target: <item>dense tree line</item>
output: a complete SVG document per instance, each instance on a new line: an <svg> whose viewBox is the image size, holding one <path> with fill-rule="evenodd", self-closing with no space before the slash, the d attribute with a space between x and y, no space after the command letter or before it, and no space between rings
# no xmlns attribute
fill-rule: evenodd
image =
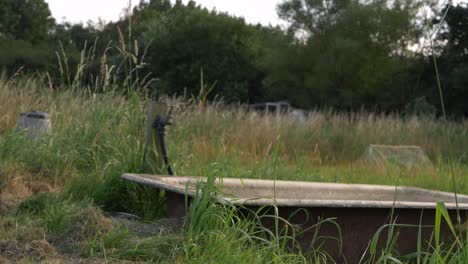
<svg viewBox="0 0 468 264"><path fill-rule="evenodd" d="M440 103L430 50L420 44L439 23L447 7L438 9L433 0L285 0L278 7L278 15L287 22L287 28L247 24L244 20L227 14L202 8L193 1L183 5L182 1L158 0L143 1L126 17L117 22L106 24L57 24L52 18L45 0L0 0L0 66L11 74L19 69L29 73L48 72L56 85L64 83L64 56L68 65L79 65L85 56L88 60L86 67L68 69L68 79L82 69L83 84L92 83L102 70L103 54L108 64L115 66L114 74L121 79L136 72L121 70L125 60L135 64L140 75L159 78L151 87L161 93L193 96L199 93L201 76L214 89L210 96L219 96L230 102L255 102L273 100L288 100L295 106L304 108L331 107L338 110L353 111L363 109L388 112L415 113L419 112L436 113ZM468 116L468 6L458 5L449 10L434 41L447 106L451 115L461 117ZM423 17L422 8L431 8L432 18Z"/></svg>

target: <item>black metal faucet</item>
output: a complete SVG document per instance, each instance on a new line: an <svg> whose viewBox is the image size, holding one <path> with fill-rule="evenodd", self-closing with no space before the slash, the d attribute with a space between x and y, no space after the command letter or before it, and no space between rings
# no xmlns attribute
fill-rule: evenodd
<svg viewBox="0 0 468 264"><path fill-rule="evenodd" d="M164 162L167 168L168 174L172 176L175 175L173 170L169 162L169 160L165 143L166 127L168 125L172 125L172 117L170 114L166 116L160 116L158 115L153 123L153 128L157 129L158 131L162 155Z"/></svg>

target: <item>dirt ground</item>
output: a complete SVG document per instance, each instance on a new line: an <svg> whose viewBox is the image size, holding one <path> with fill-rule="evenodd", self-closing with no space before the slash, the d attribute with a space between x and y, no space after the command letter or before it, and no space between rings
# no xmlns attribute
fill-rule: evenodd
<svg viewBox="0 0 468 264"><path fill-rule="evenodd" d="M50 235L41 227L33 222L27 226L19 225L15 217L19 205L27 199L37 194L59 192L46 183L35 180L29 175L15 176L1 189L0 196L0 264L19 263L70 263L74 264L89 263L139 263L137 262L96 258L81 258L79 251L86 242L95 237L112 231L117 227L124 227L142 239L157 236L178 233L182 229L183 219L163 219L152 222L139 222L136 216L123 213L105 213L101 210L93 207L81 209L75 219L73 226L65 232L57 235Z"/></svg>

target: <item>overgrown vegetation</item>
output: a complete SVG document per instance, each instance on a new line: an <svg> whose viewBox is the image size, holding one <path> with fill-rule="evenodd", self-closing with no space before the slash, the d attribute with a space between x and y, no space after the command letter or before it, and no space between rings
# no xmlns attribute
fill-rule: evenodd
<svg viewBox="0 0 468 264"><path fill-rule="evenodd" d="M402 112L410 110L424 97L427 107L439 115L440 103L434 80L434 73L426 42L420 43L428 24L435 27L443 14L444 7L432 0L366 1L351 0L341 1L334 0L312 1L286 0L278 6L279 16L288 23L285 28L247 24L243 19L202 8L192 1L185 4L180 1L159 0L143 1L120 21L107 24L54 24L44 0L1 0L0 14L5 14L0 21L0 67L5 68L12 74L18 71L48 73L53 87L60 87L65 80L73 79L78 72L86 71L82 86L93 86L98 90L103 87L93 85L96 79L103 71L100 56L92 57L88 64L81 68L74 68L82 59L81 51L86 47L100 55L105 53L115 78L126 79L128 75L121 62L124 55L118 49L136 50L130 59L140 61L144 58L146 63L140 70L140 78L150 73L160 80L150 86L160 93L181 96L189 96L198 94L198 81L201 68L209 84L217 83L209 99L218 96L229 102L256 102L272 100L289 100L294 106L308 109L331 107L337 110L355 111ZM468 112L463 98L467 98L466 89L466 24L464 20L468 10L466 5L460 4L448 13L435 45L442 65L441 76L447 89L446 100L449 117L464 117ZM57 50L61 57L66 54L67 62L57 66ZM14 18L15 13L22 15L21 28ZM66 77L63 72L65 64L70 65ZM124 36L126 40L123 47L120 42Z"/></svg>
<svg viewBox="0 0 468 264"><path fill-rule="evenodd" d="M374 110L353 107L373 98L373 94L389 99L376 91L354 94L358 81L342 75L351 95L345 91L328 105L342 105L348 112L326 107L318 101L328 99L341 84L327 82L327 74L311 73L299 63L283 60L278 64L268 65L269 59L277 48L303 55L317 54L317 41L326 40L339 45L333 49L326 45L324 54L339 55L347 62L350 49L365 57L367 53L360 51L372 47L368 60L362 57L346 73L355 69L364 73L365 86L376 88L407 59L417 64L418 59L407 54L387 55L402 36L407 41L420 35L405 35L414 25L407 13L417 8L409 3L385 7L386 2L364 4L346 0L341 7L334 1L300 1L306 5L327 15L311 24L299 19L306 8L297 1L286 1L280 9L284 17L294 20L289 35L278 29L247 26L242 20L200 9L192 2L187 5L165 1L151 1L134 10L133 24L125 20L101 29L71 25L57 26L50 37L68 39L57 48L58 64L42 64L48 71L34 75L6 72L0 78L0 262L5 258L15 261L38 262L93 263L131 261L174 263L326 263L333 261L318 246L302 252L295 239L295 227L274 213L270 217L276 220L276 230L272 231L262 225L261 214L252 211L253 217L243 217L233 205L216 202L217 187L212 182L217 178L227 177L350 183L368 183L415 186L448 191L453 191L453 176L460 194L468 194L468 123L463 120L445 122L435 112L432 97L424 93L405 107L403 115L392 106ZM153 88L160 92L179 95L174 97L160 96L160 103L173 106L174 121L167 136L172 166L179 175L208 176L207 184L198 184L197 194L184 221L158 222L165 216L164 193L121 181L120 176L126 172L140 173L145 171L145 153L146 109ZM389 221L370 241L369 255L363 258L363 263L466 263L468 246L464 226L452 222L443 203L438 205L432 241L418 241L418 251L403 256L390 238L383 250L378 250L375 241L385 232L396 238L398 226ZM290 76L282 80L304 80L314 75L322 78L323 98L307 106L316 106L304 122L294 121L285 116L267 116L221 100L208 100L219 94L227 100L284 98L273 90L282 81L272 79L266 66L293 70L280 72ZM407 168L371 164L362 159L366 146L375 143L393 145L420 145L427 153L435 166ZM41 109L51 114L53 132L39 141L32 141L14 130L20 113L32 109ZM341 39L351 32L340 32L347 25L353 28L354 22L364 22L388 43L382 46L367 35L357 39ZM26 40L14 39L13 28L0 38L8 38L10 47L30 49L44 43L44 39ZM386 23L402 22L401 35L387 37L377 33ZM387 67L379 77L360 68L376 58ZM96 37L115 34L117 45L87 41ZM453 243L440 238L442 222L448 223ZM177 40L189 32L197 36L191 46ZM26 65L28 69L41 69L15 59L9 66ZM446 16L453 18L467 10L460 6ZM310 26L306 42L298 38L306 25ZM115 217L122 212L131 213L136 221ZM219 54L209 53L205 46L222 47ZM156 83L149 71L155 71L165 78ZM314 91L314 87L297 83L290 88L306 87L307 93ZM369 14L383 19L376 29ZM319 65L329 65L317 58L314 68L329 71ZM294 98L311 102L305 95L295 91ZM221 78L218 82L206 83L206 75ZM217 36L228 29L232 38L221 39ZM448 19L449 30L460 25ZM408 79L397 77L390 86ZM278 231L279 221L289 232ZM255 91L253 84L264 84L271 82ZM388 105L403 106L406 99ZM169 56L160 58L156 55L162 51ZM193 56L203 58L200 62L192 61ZM463 33L452 41L460 43ZM28 62L27 53L19 52ZM262 45L273 40L273 46ZM235 64L236 70L225 70ZM351 103L343 106L340 99ZM351 20L356 14L360 21ZM87 48L76 53L82 45Z"/></svg>
<svg viewBox="0 0 468 264"><path fill-rule="evenodd" d="M153 221L165 215L161 193L122 182L118 177L125 172L143 172L146 98L135 93L125 96L112 92L102 95L73 90L52 90L34 78L2 79L0 82L1 121L0 154L1 197L2 229L0 240L11 241L39 241L45 238L57 252L41 258L69 258L74 261L85 258L114 260L118 259L177 262L230 262L232 254L248 262L270 263L275 260L281 263L295 263L325 256L318 252L314 256L292 254L284 247L278 253L278 245L285 245L266 233L256 221L246 222L238 219L234 207L212 204L207 196L193 207L182 233L172 233L143 237L125 224L112 221L101 210L109 212L126 212L138 215L144 220ZM265 117L238 107L227 106L219 102L200 107L197 103L180 99L166 99L162 101L175 106L174 115L175 122L168 134L169 150L174 168L179 175L215 175L219 177L228 177L408 185L451 191L451 183L446 159L448 150L444 142L443 123L434 117L405 117L365 112L350 114L327 111L312 112L305 123L292 122L284 117ZM410 170L393 167L370 166L360 159L367 145L376 142L387 144L420 144L428 153L434 163L434 168L417 168ZM34 142L15 133L15 124L20 112L32 109L46 109L52 116L54 129L51 135L42 141ZM468 194L466 156L468 127L465 122L451 122L448 127L455 145L457 185L461 193ZM16 256L41 257L35 253L26 251Z"/></svg>

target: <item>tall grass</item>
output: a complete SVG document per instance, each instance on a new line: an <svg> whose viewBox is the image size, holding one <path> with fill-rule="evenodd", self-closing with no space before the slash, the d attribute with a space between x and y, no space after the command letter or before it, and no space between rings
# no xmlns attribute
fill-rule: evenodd
<svg viewBox="0 0 468 264"><path fill-rule="evenodd" d="M452 187L449 172L442 120L431 118L402 118L396 115L385 116L366 112L349 114L321 111L312 112L305 123L295 123L285 117L271 118L237 107L215 103L202 107L182 100L166 99L160 103L175 105L175 124L169 128L168 139L170 158L178 175L212 175L215 168L224 177L233 177L336 182L394 184L412 185L450 191ZM25 175L36 180L47 182L62 193L41 211L41 224L47 232L54 233L62 231L73 225L76 214L88 206L98 206L109 211L123 211L137 214L148 221L164 215L162 194L152 190L124 183L118 178L125 172L143 172L147 97L135 93L123 95L113 92L102 94L85 93L78 90L52 90L44 83L33 78L0 79L0 81L0 128L0 175L3 186L13 178ZM85 249L86 255L139 260L160 259L162 253L172 261L183 263L195 260L200 262L231 261L230 256L238 255L241 260L267 263L272 260L279 262L296 263L308 258L325 263L326 255L318 251L309 256L290 254L284 240L292 239L280 232L268 234L260 228L258 220L241 221L231 206L212 204L212 197L201 196L190 212L184 237L164 237L140 241L123 228L92 238ZM359 160L367 145L375 143L421 145L428 153L435 165L432 169L406 169L371 166ZM40 142L33 142L16 134L14 128L20 112L30 109L46 110L52 115L53 133ZM421 259L421 263L434 263L436 254L448 259L460 259L465 252L459 245L440 245L437 252L423 243L417 257L399 256L391 242L383 255L377 255L374 260L390 261L390 257L403 260ZM468 127L466 122L449 123L451 136L456 143L454 151L460 159L455 162L457 172L463 174L467 171L466 156ZM457 183L461 193L468 193L468 186L464 178ZM226 252L226 239L232 242ZM169 244L160 240L168 239Z"/></svg>
<svg viewBox="0 0 468 264"><path fill-rule="evenodd" d="M394 184L401 173L401 185L415 185L436 189L451 190L447 177L449 170L447 159L449 151L445 143L444 124L440 120L431 118L402 118L396 115L387 116L370 113L349 114L317 111L311 113L306 123L295 123L285 118L267 118L240 108L214 104L201 110L196 106L190 106L175 112L175 121L168 133L168 141L170 156L174 168L179 175L202 175L209 171L212 163L222 163L230 177L261 178L341 182L353 182ZM88 95L79 91L53 91L34 79L4 80L0 81L0 125L2 132L0 156L5 160L26 161L31 169L36 168L36 174L44 175L55 184L75 178L86 170L90 178L101 179L110 172L118 173L115 168L125 166L122 170L141 172L143 159L141 150L144 146L145 111L147 100L135 94L129 97L120 96L112 93ZM394 145L420 145L435 164L435 170L416 169L404 171L394 168L372 167L360 161L368 145L374 143ZM47 111L52 115L54 131L48 142L32 145L25 139L15 137L13 131L21 111L36 109ZM454 144L455 170L462 175L466 172L468 141L468 122L448 122ZM458 184L461 193L467 193L466 181L462 177ZM278 144L278 165L273 170L274 150ZM175 101L168 101L169 104L182 105Z"/></svg>
<svg viewBox="0 0 468 264"><path fill-rule="evenodd" d="M184 228L186 239L182 246L180 258L191 263L306 263L306 258L300 254L292 254L287 245L294 244L294 237L287 233L280 237L276 236L262 226L261 219L254 211L250 217L239 215L239 208L231 204L221 203L217 200L218 189L215 181L220 179L215 172L208 176L206 182L198 182L197 191L186 217Z"/></svg>
<svg viewBox="0 0 468 264"><path fill-rule="evenodd" d="M113 227L96 207L109 211L122 211L135 214L148 222L164 215L164 195L158 191L122 182L119 176L126 172L139 173L144 172L146 109L149 102L148 88L152 81L150 75L140 76L139 70L144 64L145 51L140 51L137 44L125 39L121 30L119 51L123 59L119 66L108 66L105 53L101 60L99 76L86 76L90 61L95 58L93 44L83 50L80 63L72 68L64 51L57 55L62 73L62 86L52 87L49 76L0 75L0 193L15 179L45 182L52 186L55 194L37 196L23 202L16 215L7 215L31 229L36 227L53 240L62 241L61 233L67 234L84 220L97 228L86 232L79 250L83 256L142 261L159 261L171 263L326 263L332 260L317 247L307 252L301 252L295 243L295 229L279 216L274 207L271 216L252 212L253 217L242 217L235 206L216 202L214 176L283 180L410 185L452 191L453 183L449 175L459 174L465 176L468 169L468 121L453 122L432 117L403 116L370 112L344 113L324 109L312 111L304 122L291 121L287 116L273 117L250 111L239 105L226 105L221 102L207 103L206 98L212 88L202 80L199 97L188 101L183 98L162 98L159 103L172 105L175 123L169 129L167 139L172 166L178 175L208 176L208 184L200 184L181 234L142 239L123 227ZM438 233L442 222L447 222L453 232L457 226L447 216L445 207L439 204L433 243L418 242L418 252L402 257L395 246L397 226L389 222L371 241L387 228L389 240L385 249L380 252L371 246L369 263L461 263L467 260L468 244L454 232L454 244L442 244ZM369 144L420 145L429 156L435 167L406 169L371 165L361 159ZM33 142L14 131L20 113L33 109L51 113L53 132L41 141ZM5 231L0 222L0 239L29 239L24 233ZM458 177L456 184L459 192L468 194L468 177ZM273 232L261 226L262 217L274 219L276 228ZM116 77L124 71L125 79ZM452 144L445 143L448 136Z"/></svg>

